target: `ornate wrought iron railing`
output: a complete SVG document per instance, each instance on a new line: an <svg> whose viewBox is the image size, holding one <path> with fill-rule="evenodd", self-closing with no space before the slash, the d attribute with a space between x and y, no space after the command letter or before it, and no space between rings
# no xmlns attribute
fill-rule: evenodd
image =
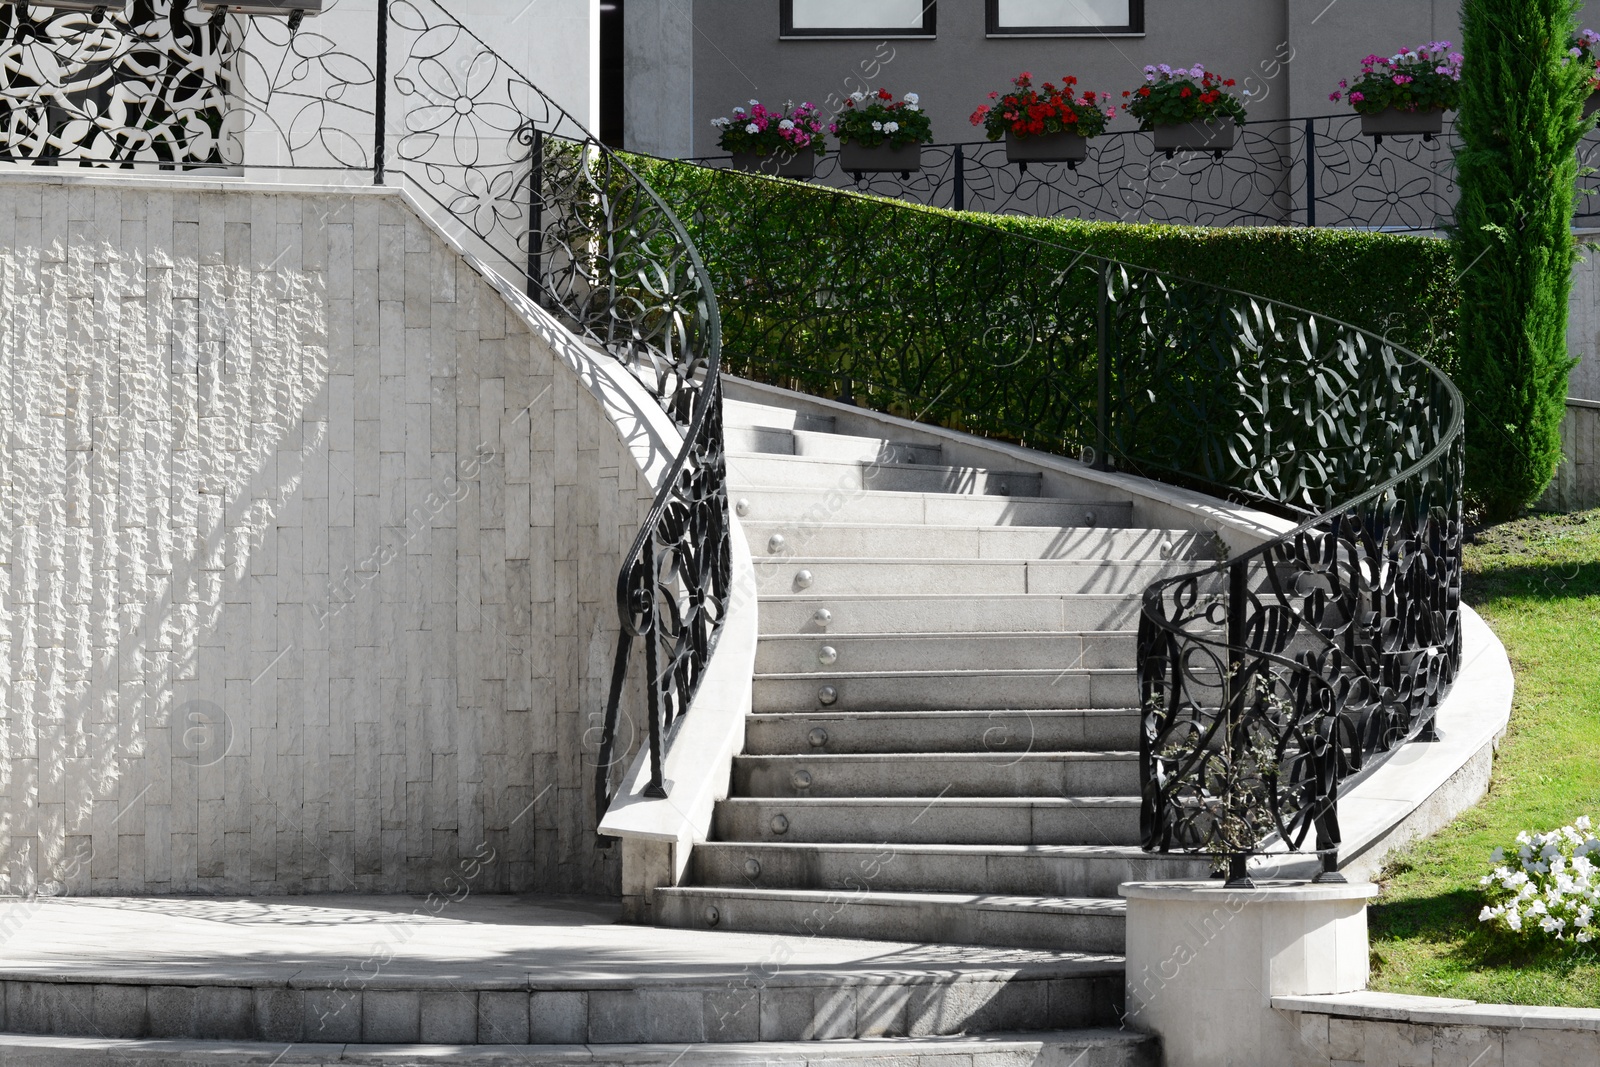
<svg viewBox="0 0 1600 1067"><path fill-rule="evenodd" d="M1249 853L1314 848L1336 864L1338 798L1356 775L1426 728L1459 663L1462 398L1447 378L1423 359L1369 331L1266 299L1097 257L973 218L678 164L656 164L646 173L669 202L705 208L684 216L719 287L730 366L748 376L1189 486L1274 512L1297 523L1292 531L1224 562L1154 584L1145 595L1138 658L1143 698L1143 838L1148 849L1210 850L1239 872Z"/></svg>
<svg viewBox="0 0 1600 1067"><path fill-rule="evenodd" d="M0 65L0 160L43 165L341 173L378 182L400 174L463 246L583 338L633 371L684 436L618 575L620 634L605 718L588 736L596 748L595 790L601 814L618 786L620 763L643 731L652 756L651 792L662 793L661 761L673 729L693 700L722 626L731 581L730 535L721 424L720 329L716 298L690 238L674 214L627 164L434 0L381 0L365 41L338 40L318 27L352 28L351 16L334 23L337 0L295 29L284 19L212 15L190 0L135 0L98 17L0 3L7 53ZM647 730L623 733L625 688L642 639Z"/></svg>
<svg viewBox="0 0 1600 1067"><path fill-rule="evenodd" d="M1004 143L974 140L924 146L920 171L854 175L840 168L836 152L821 157L816 164L816 183L924 205L990 213L1215 226L1264 225L1349 227L1409 231L1437 230L1452 224L1455 204L1454 133L1448 122L1441 136L1363 136L1358 115L1344 114L1251 122L1240 131L1239 144L1219 156L1208 152L1167 155L1154 149L1150 133L1119 131L1093 139L1088 160L1077 164L1008 163ZM1588 169L1600 164L1599 130L1583 141L1578 218L1600 218L1600 174ZM715 168L730 165L727 155L696 159Z"/></svg>

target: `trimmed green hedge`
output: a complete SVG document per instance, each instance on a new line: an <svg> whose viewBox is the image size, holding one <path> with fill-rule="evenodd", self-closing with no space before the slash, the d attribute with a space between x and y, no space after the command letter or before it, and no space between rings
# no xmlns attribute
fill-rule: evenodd
<svg viewBox="0 0 1600 1067"><path fill-rule="evenodd" d="M1106 333L1110 368L1106 446L1117 466L1314 513L1394 473L1405 446L1370 427L1351 438L1326 426L1328 389L1348 394L1348 386L1314 380L1328 368L1369 388L1430 390L1424 370L1380 369L1381 349L1351 331L1230 293L1235 289L1370 329L1449 367L1454 316L1449 245L1419 237L1325 230L1213 229L1095 223L944 211L829 189L658 160L636 159L632 165L682 217L708 266L722 311L725 365L736 374L1066 455L1098 445L1101 256L1130 265L1111 274ZM1387 410L1394 430L1410 417L1390 410L1391 397L1347 398L1367 421ZM1275 409L1288 417L1258 420L1243 413Z"/></svg>
<svg viewBox="0 0 1600 1067"><path fill-rule="evenodd" d="M1460 306L1451 244L1439 238L1341 229L1293 227L1208 227L1104 222L946 211L797 183L783 183L783 196L818 200L845 197L904 211L903 225L913 226L914 211L932 218L963 218L1121 261L1254 294L1319 313L1383 335L1453 373L1455 368L1455 335ZM737 217L757 203L774 180L630 155L629 162L679 212L714 269L721 248L719 218Z"/></svg>

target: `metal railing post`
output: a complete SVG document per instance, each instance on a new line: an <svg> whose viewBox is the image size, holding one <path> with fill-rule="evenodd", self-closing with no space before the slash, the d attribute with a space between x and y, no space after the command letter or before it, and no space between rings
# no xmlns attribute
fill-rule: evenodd
<svg viewBox="0 0 1600 1067"><path fill-rule="evenodd" d="M1227 773L1231 783L1237 779L1237 763L1242 757L1238 744L1237 727L1244 717L1246 693L1240 677L1244 668L1242 653L1246 637L1245 609L1248 586L1247 574L1248 560L1240 559L1228 564L1228 600L1226 612L1226 654L1222 712L1226 717L1224 736L1229 758ZM1254 885L1248 874L1246 853L1230 853L1227 886L1233 888L1248 888Z"/></svg>
<svg viewBox="0 0 1600 1067"><path fill-rule="evenodd" d="M1305 167L1306 201L1306 226L1311 227L1316 226L1316 133L1313 119L1307 118L1305 122L1305 150L1306 154Z"/></svg>
<svg viewBox="0 0 1600 1067"><path fill-rule="evenodd" d="M542 280L543 155L543 131L535 128L532 134L530 148L530 173L529 184L530 206L527 263L527 295L537 304L541 304Z"/></svg>
<svg viewBox="0 0 1600 1067"><path fill-rule="evenodd" d="M954 147L953 165L954 169L954 210L965 210L964 147L957 143Z"/></svg>
<svg viewBox="0 0 1600 1067"><path fill-rule="evenodd" d="M1100 280L1097 313L1097 397L1096 414L1095 469L1105 471L1110 469L1109 457L1110 441L1109 413L1111 387L1109 306L1110 302L1111 264L1103 263L1100 269Z"/></svg>
<svg viewBox="0 0 1600 1067"><path fill-rule="evenodd" d="M375 94L374 116L375 134L374 157L374 185L383 185L385 178L386 109L387 85L387 54L388 0L378 0L376 20Z"/></svg>

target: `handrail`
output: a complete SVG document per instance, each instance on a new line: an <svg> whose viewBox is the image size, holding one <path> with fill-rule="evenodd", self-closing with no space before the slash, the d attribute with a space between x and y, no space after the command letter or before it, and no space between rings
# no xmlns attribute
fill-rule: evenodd
<svg viewBox="0 0 1600 1067"><path fill-rule="evenodd" d="M1229 560L1155 582L1144 596L1138 661L1142 702L1142 837L1147 849L1210 850L1240 873L1246 855L1275 847L1304 849L1312 827L1329 875L1338 861L1337 801L1349 782L1403 740L1424 734L1459 663L1462 398L1452 383L1429 362L1367 330L1266 298L1101 257L970 215L675 163L654 163L644 172L667 200L704 210L685 219L719 285L731 365L740 374L1054 452L1218 494L1295 518L1295 528Z"/></svg>

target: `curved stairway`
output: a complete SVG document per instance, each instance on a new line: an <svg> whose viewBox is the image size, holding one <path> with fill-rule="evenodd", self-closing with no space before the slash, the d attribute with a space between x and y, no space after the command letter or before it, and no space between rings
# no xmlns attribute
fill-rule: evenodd
<svg viewBox="0 0 1600 1067"><path fill-rule="evenodd" d="M1190 531L1132 528L1133 504L1085 482L1082 496L1043 498L1041 472L947 465L939 445L838 433L832 416L730 399L724 403L730 489L756 558L761 632L745 753L735 760L730 796L716 810L711 841L695 848L686 884L655 892L656 922L681 927L1110 953L1124 949L1121 881L1206 876L1205 859L1145 854L1139 847L1138 719L1134 662L1140 593L1183 561L1214 555L1210 536Z"/></svg>

